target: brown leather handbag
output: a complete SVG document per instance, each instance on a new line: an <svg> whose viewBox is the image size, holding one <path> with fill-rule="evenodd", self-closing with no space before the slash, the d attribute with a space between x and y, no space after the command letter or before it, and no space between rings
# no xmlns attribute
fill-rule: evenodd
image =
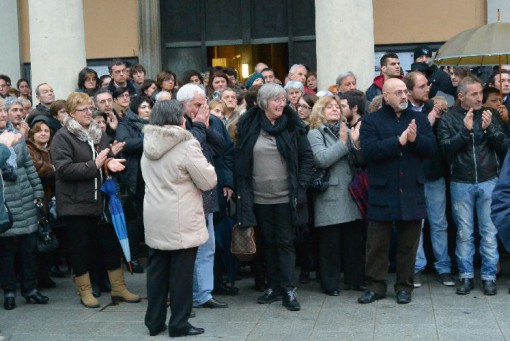
<svg viewBox="0 0 510 341"><path fill-rule="evenodd" d="M255 230L253 226L247 227L240 227L237 223L232 229L231 252L233 254L242 262L246 262L250 261L255 257L256 253L255 234Z"/></svg>

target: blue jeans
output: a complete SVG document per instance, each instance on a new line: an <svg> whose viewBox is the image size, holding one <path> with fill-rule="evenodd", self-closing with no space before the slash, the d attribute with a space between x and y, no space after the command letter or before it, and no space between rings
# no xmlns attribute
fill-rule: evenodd
<svg viewBox="0 0 510 341"><path fill-rule="evenodd" d="M426 201L427 217L430 227L431 240L435 261L434 266L438 274L451 273L451 260L448 253L448 225L446 217L446 191L444 177L434 181L425 182L424 188ZM427 263L423 248L423 232L420 239L415 268L415 272L421 271L426 267Z"/></svg>
<svg viewBox="0 0 510 341"><path fill-rule="evenodd" d="M454 220L457 226L456 251L456 256L458 260L459 274L459 278L474 278L473 260L473 256L475 252L473 232L474 232L474 222L473 220L475 209L478 217L478 225L480 237L480 253L482 257L481 276L482 280L495 280L499 256L497 248L497 230L490 217L491 207L491 195L498 178L479 183L473 184L451 182L451 188L452 210Z"/></svg>
<svg viewBox="0 0 510 341"><path fill-rule="evenodd" d="M200 246L197 252L194 269L193 284L193 306L198 306L204 304L212 298L212 294L211 293L214 287L214 276L213 271L214 265L215 243L215 239L213 219L213 213L205 215L209 238L206 243Z"/></svg>

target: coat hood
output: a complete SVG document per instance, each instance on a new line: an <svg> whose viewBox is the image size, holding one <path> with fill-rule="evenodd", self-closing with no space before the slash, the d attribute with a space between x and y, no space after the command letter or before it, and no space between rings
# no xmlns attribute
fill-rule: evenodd
<svg viewBox="0 0 510 341"><path fill-rule="evenodd" d="M165 126L147 125L144 129L144 140L143 145L144 155L151 160L156 160L161 158L166 153L181 142L193 139L194 138L192 134L186 130L178 126L167 125Z"/></svg>

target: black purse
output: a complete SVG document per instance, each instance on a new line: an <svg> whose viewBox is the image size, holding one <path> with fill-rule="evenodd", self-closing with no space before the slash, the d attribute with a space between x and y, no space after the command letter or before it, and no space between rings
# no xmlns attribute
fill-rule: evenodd
<svg viewBox="0 0 510 341"><path fill-rule="evenodd" d="M48 219L46 216L42 203L36 204L38 212L38 229L37 242L36 240L38 253L45 253L55 251L59 247L59 243L52 229Z"/></svg>
<svg viewBox="0 0 510 341"><path fill-rule="evenodd" d="M4 210L4 211L2 215L7 219L1 222L0 223L0 233L3 233L12 228L13 224L13 218L12 214L9 209L5 201L2 209Z"/></svg>
<svg viewBox="0 0 510 341"><path fill-rule="evenodd" d="M319 168L316 166L314 166L314 174L312 179L308 187L309 188L314 191L322 193L326 191L329 187L329 178L330 176L329 169L323 169ZM326 141L324 136L323 134L324 144L327 148Z"/></svg>

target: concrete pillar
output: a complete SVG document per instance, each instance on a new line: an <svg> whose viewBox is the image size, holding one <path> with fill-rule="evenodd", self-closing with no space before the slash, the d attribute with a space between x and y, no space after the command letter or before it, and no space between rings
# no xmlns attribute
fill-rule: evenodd
<svg viewBox="0 0 510 341"><path fill-rule="evenodd" d="M315 0L316 20L316 46L319 89L325 89L336 81L336 76L343 71L352 71L357 77L357 85L358 89L365 91L373 81L374 71L374 42L373 7L372 0Z"/></svg>
<svg viewBox="0 0 510 341"><path fill-rule="evenodd" d="M18 79L21 78L20 40L18 16L18 9L17 0L2 0L0 3L0 46L2 47L0 69L0 74L8 75L11 79L11 86L15 87Z"/></svg>
<svg viewBox="0 0 510 341"><path fill-rule="evenodd" d="M139 57L139 61L146 69L148 78L155 79L158 72L162 70L161 59L161 45L160 22L160 0L139 0L139 28L140 36Z"/></svg>
<svg viewBox="0 0 510 341"><path fill-rule="evenodd" d="M510 22L510 2L506 0L487 0L487 23L491 24L497 22L498 20L497 10L500 9L501 18L501 22Z"/></svg>
<svg viewBox="0 0 510 341"><path fill-rule="evenodd" d="M77 86L78 73L86 65L85 38L82 0L29 0L30 49L31 63L32 87L35 95L35 87L41 83L48 83L53 87L56 99L65 99Z"/></svg>

